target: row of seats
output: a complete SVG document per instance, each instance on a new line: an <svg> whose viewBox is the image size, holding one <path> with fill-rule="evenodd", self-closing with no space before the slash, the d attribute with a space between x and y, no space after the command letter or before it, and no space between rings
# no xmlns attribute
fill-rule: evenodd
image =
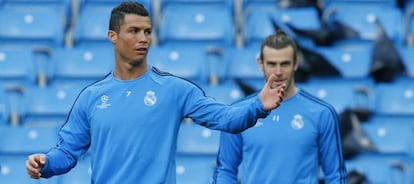
<svg viewBox="0 0 414 184"><path fill-rule="evenodd" d="M16 86L28 87L37 86L52 86L62 88L81 88L86 85L105 76L113 67L113 58L112 49L107 50L102 48L92 47L93 48L83 49L76 48L55 50L52 54L52 61L44 65L38 65L33 59L33 55L31 51L27 49L18 49L0 50L0 83L3 90L14 90ZM178 48L172 49L153 47L150 51L148 58L149 63L164 70L193 81L205 86L219 84L228 86L238 80L253 88L253 90L260 90L263 80L263 75L255 62L258 52L252 49L240 48L233 50L231 54L217 58L217 53L207 53L198 49L183 49ZM338 67L343 77L344 81L350 81L355 80L358 82L366 80L371 82L369 75L371 59L368 50L348 51L335 50L331 48L325 48L321 53L329 58L333 65ZM311 86L325 85L319 81L313 83L311 79L307 84ZM414 66L407 58L407 64L411 63L407 69L413 72ZM412 79L414 73L407 73L409 74L400 78ZM411 56L414 52L405 52ZM227 59L224 62L221 58Z"/></svg>
<svg viewBox="0 0 414 184"><path fill-rule="evenodd" d="M0 86L4 88L12 84L28 86L54 86L67 87L71 85L84 86L104 76L112 70L114 64L113 49L108 47L89 47L87 48L62 48L53 50L50 54L50 58L42 63L38 61L36 55L28 48L0 48ZM248 83L259 81L259 85L263 76L256 62L260 48L237 48L229 49L224 53L219 49L207 49L175 47L158 47L154 46L149 50L148 59L149 64L156 66L161 69L191 80L201 84L215 84L235 79L242 79ZM314 52L320 55L331 65L338 70L341 78L346 79L355 79L372 78L371 70L376 67L373 64L373 50L372 46L362 46L350 48L342 47L325 47L316 48ZM397 50L402 59L402 62L407 72L399 75L400 77L414 78L414 62L411 60L414 56L414 48L402 48Z"/></svg>
<svg viewBox="0 0 414 184"><path fill-rule="evenodd" d="M368 177L370 182L376 183L405 184L412 180L412 174L413 161L412 156L405 156L406 151L413 148L413 118L403 122L399 119L390 118L386 121L381 121L366 123L364 125L364 129L374 142L380 153L363 153L358 155L351 159L346 161L348 171L357 170L363 173ZM176 161L177 183L211 183L213 170L216 167L215 162L215 157L218 145L219 132L210 130L190 123L183 123L181 129L178 140ZM32 183L34 181L28 177L21 177L26 176L26 172L23 166L28 154L38 151L45 151L54 144L57 136L55 130L50 128L28 127L10 127L8 128L0 128L2 135L9 137L20 137L13 139L1 139L5 145L0 149L1 173L0 181L7 183ZM37 181L39 183L81 183L88 182L91 174L90 163L90 157L87 155L80 159L78 164L70 173L60 176L56 176L50 179ZM395 126L396 122L400 126ZM401 141L396 142L397 139ZM27 146L20 146L23 144Z"/></svg>
<svg viewBox="0 0 414 184"><path fill-rule="evenodd" d="M402 180L405 176L399 176L395 178L387 178L392 174L389 168L396 169L410 176L414 173L406 169L412 168L412 159L414 155L414 134L413 89L411 84L406 82L398 84L384 84L378 85L378 89L383 91L375 93L374 97L383 97L376 104L382 104L383 108L379 108L374 111L374 116L367 121L362 123L362 128L374 144L378 152L361 154L347 161L348 170L357 170L367 175L373 182L398 183L394 179ZM46 118L38 118L44 123L33 123L27 126L0 126L0 132L8 139L0 139L3 143L0 149L1 177L0 181L31 182L29 178L21 177L25 171L23 165L28 154L36 152L44 152L54 145L57 138L57 131L77 93L73 91L68 94L62 91L51 93L45 93L46 88L37 88L43 92L30 98L38 98L35 104L40 105L48 99L55 105L60 104L66 106L66 110L52 105L44 105L43 108L61 109L61 119L56 121L58 126L45 123ZM202 127L191 122L183 121L178 139L177 150L177 183L189 183L205 181L209 184L215 165L215 157L218 149L219 139L219 132ZM344 84L335 82L325 84L318 82L313 91L311 86L300 86L317 96L335 104L339 99L345 102L354 101L359 98L357 94L353 94ZM41 180L40 183L66 183L75 180L81 183L88 180L91 174L89 162L91 158L87 156L81 160L75 169L66 175L55 177L50 180ZM359 107L365 105L364 101L358 101ZM396 106L404 111L394 112ZM358 92L361 88L359 84L354 87ZM221 93L230 91L220 89ZM404 104L396 105L397 101ZM43 115L48 115L44 112L39 112ZM207 90L207 94L214 95ZM59 99L65 102L59 103ZM403 100L395 100L400 98Z"/></svg>
<svg viewBox="0 0 414 184"><path fill-rule="evenodd" d="M54 145L57 138L57 132L56 128L44 127L0 127L0 134L9 138L0 140L3 145L0 149L0 182L11 184L30 183L53 184L82 184L90 182L91 175L90 156L87 154L79 159L76 167L66 174L59 176L55 176L49 179L34 180L27 176L27 172L24 167L27 155L38 152L44 152ZM215 158L218 148L219 132L215 131L196 125L189 123L183 123L181 129L178 140L176 163L177 183L181 184L204 183L211 183L213 171L215 167Z"/></svg>
<svg viewBox="0 0 414 184"><path fill-rule="evenodd" d="M54 145L57 138L57 132L78 93L84 85L102 76L111 70L113 63L112 48L101 48L110 43L106 39L108 12L113 5L111 0L76 0L72 1L38 0L27 2L23 0L14 0L22 5L46 1L76 5L64 12L65 18L55 16L55 24L45 25L53 33L41 35L42 41L37 43L36 54L26 49L7 48L0 51L0 71L0 83L3 83L7 93L0 93L0 135L5 135L6 139L1 139L0 156L0 183L82 183L89 182L90 174L90 158L87 154L70 173L47 180L33 181L28 177L24 168L24 163L28 154L39 151L44 152ZM157 43L150 51L148 61L152 64L172 73L197 82L210 95L225 103L230 103L260 88L263 84L263 73L257 68L256 59L261 39L275 31L275 24L289 30L285 25L294 25L297 29L313 30L323 25L315 8L291 9L279 9L275 12L274 0L197 0L190 3L186 0L161 0L157 1L144 1L149 9L157 30L155 36ZM379 152L362 154L346 162L349 171L355 169L365 174L371 183L410 183L414 180L413 167L413 103L413 49L402 45L398 48L407 68L407 75L391 83L375 83L367 76L370 70L371 47L362 46L354 40L345 43L356 43L357 47L337 46L327 47L315 46L312 39L300 38L301 44L308 44L316 52L328 58L334 66L338 68L343 78L313 79L299 85L313 94L333 104L337 111L341 112L348 107L366 107L374 112L374 116L362 124L362 128L375 144ZM182 122L177 148L177 183L211 183L218 143L219 133L188 122ZM383 3L390 7L383 7L386 15L377 15L377 9L349 11L356 6L346 5L346 12L342 8L344 3L360 3L362 1L342 0L323 0L325 13L332 20L347 20L347 16L362 18L354 21L345 21L354 29L362 31L358 40L372 40L376 35L373 28L373 20L379 19L386 22L386 32L400 44L412 28L401 25L402 14L409 14L411 9L407 6L403 11L396 12L394 0L365 0L379 4ZM1 48L11 43L23 43L39 29L44 27L37 25L39 18L26 9L19 20L1 28L13 27L16 40L1 42ZM221 10L219 20L227 21L228 25L210 26L221 22L209 18L209 11L189 11L193 16L180 15L177 19L168 20L167 16L175 17L178 13L187 12L182 4L193 7L202 2L210 2L209 9L214 13L214 7L230 8L230 12ZM239 41L238 34L242 34L241 45L252 47L234 48L208 47L204 49L189 50L200 43L216 46L231 45ZM180 24L185 28L192 29L191 23L197 26L193 32L179 33L173 40L169 35L177 33L180 18L188 23ZM63 37L69 39L75 48L54 48L50 50L43 50L45 45L65 45ZM0 0L1 9L9 11L17 8L8 0ZM0 23L5 22L15 13L7 12L7 16L0 16ZM19 24L32 27L18 30ZM9 65L11 61L19 64L17 68ZM48 37L51 35L59 35L59 39ZM293 32L288 32L293 36L301 36ZM73 26L77 25L90 25L90 27ZM183 49L178 43L183 40ZM233 30L231 38L227 32ZM163 29L164 25L174 28ZM90 10L91 14L81 14ZM21 30L24 35L17 36ZM12 85L18 83L25 87ZM77 17L72 20L66 17ZM233 5L239 9L231 9Z"/></svg>
<svg viewBox="0 0 414 184"><path fill-rule="evenodd" d="M414 113L414 95L413 80L403 80L392 83L375 84L370 80L358 80L327 79L323 80L314 80L308 83L298 84L304 89L310 92L316 96L327 101L333 105L339 114L348 108L364 108L373 111L378 118L382 116L389 117L399 117L412 116ZM15 125L22 125L30 127L44 126L59 127L65 119L68 112L82 87L76 88L70 88L48 87L44 88L34 87L23 88L19 93L0 93L0 118L2 126ZM229 81L224 84L216 85L200 85L210 95L223 103L230 103L242 98L246 95L241 86L234 82ZM257 86L262 85L263 81L257 82ZM254 89L251 91L258 91Z"/></svg>
<svg viewBox="0 0 414 184"><path fill-rule="evenodd" d="M401 43L413 33L414 20L411 15L414 8L409 8L402 10L396 6L373 3L366 4L362 3L333 3L326 2L320 13L318 7L283 8L277 7L273 1L264 1L270 8L265 9L264 6L254 6L252 1L213 0L207 1L162 0L151 2L153 1L142 1L150 10L153 19L157 44L162 45L178 44L191 42L192 45L197 42L215 46L243 46L262 41L263 37L274 32L275 27L284 28L288 25L300 30L320 30L324 24L333 21L340 21L358 33L358 39L365 40L374 40L377 34L375 21L380 21L389 36L397 43ZM0 41L2 45L30 44L36 46L64 47L69 45L78 46L97 43L102 44L109 44L107 38L108 20L111 8L119 2L118 0L109 1L89 0L69 1L44 0L28 1L23 0L15 1L4 0L0 5L0 13L8 16L1 16L0 23L3 28L0 34ZM236 11L237 3L246 6L256 7L248 11L243 9ZM71 11L77 15L73 20L66 18ZM236 41L241 34L242 44ZM301 21L305 16L308 21Z"/></svg>
<svg viewBox="0 0 414 184"><path fill-rule="evenodd" d="M381 113L381 108L375 111L375 116L366 122L362 123L363 128L378 150L378 154L360 155L346 162L349 170L354 169L363 172L373 180L378 182L391 180L387 178L375 177L380 172L389 173L388 169L398 166L387 162L399 163L400 167L408 163L404 161L412 156L405 157L401 155L412 155L414 150L413 135L414 116L413 109L413 89L410 83L404 82L399 85L391 84L384 84L377 87L383 89L382 93L378 92L373 96L384 99L374 104L382 104L382 111L389 111ZM57 130L63 121L77 93L76 91L55 91L51 93L45 93L50 88L35 88L42 93L29 93L35 95L26 99L37 100L31 105L39 105L39 118L31 118L32 122L26 126L0 126L1 135L9 138L0 140L4 141L0 150L0 162L2 166L2 175L0 181L6 181L10 180L23 183L31 181L28 177L21 177L25 171L23 166L25 159L29 153L47 151L49 147L55 144ZM189 183L202 180L211 181L211 173L215 166L215 156L218 145L219 132L210 130L192 123L183 122L179 136L177 148L177 175L178 183ZM309 86L301 86L305 89L313 93L317 96L331 102L336 106L339 99L346 103L359 98L357 94L353 94L345 85L336 81L325 85L321 82L315 83L314 90ZM81 161L74 171L60 177L55 177L50 180L42 180L42 182L53 183L61 183L63 177L75 178L80 181L88 181L90 173L89 157ZM58 121L56 117L47 113L47 108L53 108L49 112L62 110ZM369 99L364 99L355 104L365 105L364 101ZM219 89L219 94L231 91ZM44 110L41 105L51 99L52 102L43 105ZM360 90L359 84L353 87ZM398 107L399 111L395 112L394 107ZM49 120L40 116L49 116ZM20 107L31 107L28 104ZM61 103L62 107L55 107ZM402 183L393 181L388 183ZM55 122L45 123L50 120ZM207 94L214 95L208 91ZM388 155L399 155L392 157ZM397 101L401 105L396 105ZM15 179L19 176L19 181Z"/></svg>
<svg viewBox="0 0 414 184"><path fill-rule="evenodd" d="M225 11L218 10L215 12L195 3L190 5L165 6L160 20L157 38L159 43L158 48L167 47L167 49L182 47L186 49L191 48L205 49L208 54L223 57L232 57L233 51L238 49L234 47L236 33L233 19L231 14ZM0 43L1 49L11 44L15 46L28 44L36 47L33 59L36 64L41 64L37 69L43 71L35 71L34 76L41 82L49 73L46 63L57 63L56 53L61 53L62 48L45 49L46 46L57 46L62 45L64 34L60 27L65 23L57 16L48 15L49 11L39 11L39 16L10 8L2 8L4 16L0 16L0 23L6 23L1 27L10 28L14 30L1 29L4 33L0 33ZM277 26L289 30L288 24L300 30L318 30L322 25L316 7L273 9L273 11L253 11L246 15L244 34L243 38L246 50L258 50L260 44L264 37L275 32ZM372 40L376 38L375 20L379 20L384 24L386 31L390 37L396 40L402 40L402 13L396 6L383 7L378 5L360 6L336 3L327 3L323 13L328 14L329 19L342 21L357 31L359 35L358 40ZM365 46L344 47L343 45L337 46L314 46L313 40L299 38L298 42L307 42L299 44L310 44L313 51L324 56L346 77L355 77L366 76L370 70L372 59L372 44ZM75 49L110 46L109 42L106 37L106 33L110 8L109 3L102 2L88 6L85 0L85 11L91 14L80 14L74 27L73 44L77 46ZM414 67L410 60L414 48L398 45L397 49L406 67L408 76L414 76ZM209 75L213 72L213 78L219 78L226 75L226 69L212 68L213 71L201 72ZM213 61L206 64L225 68L230 62ZM40 19L54 17L53 21L42 21ZM356 17L358 22L346 17ZM304 17L308 18L306 22L301 21ZM299 34L289 32L294 37ZM351 8L356 11L343 11ZM5 7L9 7L6 2L3 2ZM13 15L17 16L16 20L12 19ZM23 30L31 30L29 34ZM217 60L213 56L208 59ZM8 37L9 32L13 35ZM40 73L41 77L35 76ZM28 71L33 69L28 67ZM179 8L188 8L188 10ZM218 19L223 21L214 21Z"/></svg>

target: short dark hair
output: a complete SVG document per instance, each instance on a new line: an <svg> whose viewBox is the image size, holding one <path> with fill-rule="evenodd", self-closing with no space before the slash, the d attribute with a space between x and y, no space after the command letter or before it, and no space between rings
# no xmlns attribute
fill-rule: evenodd
<svg viewBox="0 0 414 184"><path fill-rule="evenodd" d="M289 46L291 46L293 50L293 60L296 64L297 56L297 47L295 41L287 35L286 34L283 30L279 29L280 30L277 30L276 34L271 35L265 38L266 39L262 42L260 54L260 59L263 60L263 50L265 46L276 49L280 49L285 48Z"/></svg>
<svg viewBox="0 0 414 184"><path fill-rule="evenodd" d="M123 23L125 15L126 14L135 14L141 16L149 16L149 14L146 8L142 4L138 2L128 1L124 1L112 9L110 19L109 26L109 30L116 31L114 32L119 33L120 27Z"/></svg>

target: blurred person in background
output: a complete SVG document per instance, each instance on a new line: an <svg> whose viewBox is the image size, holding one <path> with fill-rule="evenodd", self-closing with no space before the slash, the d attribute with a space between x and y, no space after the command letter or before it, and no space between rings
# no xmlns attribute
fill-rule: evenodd
<svg viewBox="0 0 414 184"><path fill-rule="evenodd" d="M259 119L255 126L237 134L221 132L219 151L217 158L218 165L214 173L214 184L234 184L238 182L245 184L273 184L277 183L290 184L315 184L319 183L321 168L326 184L344 184L348 181L343 156L339 124L339 119L334 108L330 105L300 88L295 85L294 74L299 65L296 43L281 30L277 30L277 34L268 36L261 45L261 53L257 60L259 67L263 72L266 82L274 80L273 87L286 85L284 99L280 107L272 111L268 117ZM253 95L235 103L237 105L245 105L251 103L257 94ZM277 76L275 80L272 76Z"/></svg>
<svg viewBox="0 0 414 184"><path fill-rule="evenodd" d="M269 77L269 82L265 84L261 92L248 103L230 106L219 103L209 97L195 84L158 69L148 64L146 59L151 43L151 34L152 30L151 21L148 12L142 4L126 0L113 9L111 13L108 36L113 45L115 53L115 68L106 77L84 88L75 101L64 124L59 132L59 139L56 146L52 148L46 153L31 154L26 161L26 168L31 178L47 178L69 172L77 164L78 158L88 151L91 157L92 179L91 183L112 183L116 184L125 183L176 183L176 175L175 156L177 141L177 135L183 118L192 118L196 123L209 128L234 133L238 133L254 125L258 118L264 118L281 103L284 91L283 86L273 88L271 84L276 76Z"/></svg>

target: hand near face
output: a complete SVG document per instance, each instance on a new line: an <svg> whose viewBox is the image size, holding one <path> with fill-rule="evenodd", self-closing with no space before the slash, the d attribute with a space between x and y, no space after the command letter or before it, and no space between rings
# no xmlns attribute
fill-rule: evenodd
<svg viewBox="0 0 414 184"><path fill-rule="evenodd" d="M264 86L259 95L260 99L265 110L268 111L272 110L280 106L280 105L283 100L284 95L284 91L286 87L286 84L284 83L274 88L272 88L272 84L276 78L276 76L272 74L268 79Z"/></svg>
<svg viewBox="0 0 414 184"><path fill-rule="evenodd" d="M26 168L29 175L34 179L39 179L41 176L41 171L46 162L46 156L42 154L34 154L29 156L26 162Z"/></svg>

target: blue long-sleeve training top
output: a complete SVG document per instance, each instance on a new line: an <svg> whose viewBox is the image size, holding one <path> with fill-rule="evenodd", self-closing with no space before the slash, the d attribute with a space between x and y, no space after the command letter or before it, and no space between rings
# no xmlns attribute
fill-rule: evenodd
<svg viewBox="0 0 414 184"><path fill-rule="evenodd" d="M148 71L142 76L136 79L124 81L116 79L112 73L108 74L105 78L87 87L80 93L73 106L66 121L59 132L59 139L57 145L48 152L46 165L42 170L42 177L48 177L65 173L75 166L78 158L90 149L92 173L92 183L118 184L123 183L143 183L147 184L166 183L176 183L175 157L177 136L183 118L192 118L195 122L208 128L230 132L237 133L254 125L258 118L266 117L270 113L265 111L258 97L250 103L233 106L223 105L206 96L198 86L190 82L159 70L150 66Z"/></svg>
<svg viewBox="0 0 414 184"><path fill-rule="evenodd" d="M240 179L242 184L277 184L281 183L286 184L318 184L320 178L319 171L323 171L325 183L330 184L344 184L347 182L345 165L342 153L342 147L337 114L332 106L321 100L300 89L299 89L295 95L283 101L280 107L272 111L270 115L263 119L259 119L255 126L237 134L221 133L218 159L218 166L214 174L214 182L217 184L234 184ZM250 103L249 100L244 100L238 103Z"/></svg>

